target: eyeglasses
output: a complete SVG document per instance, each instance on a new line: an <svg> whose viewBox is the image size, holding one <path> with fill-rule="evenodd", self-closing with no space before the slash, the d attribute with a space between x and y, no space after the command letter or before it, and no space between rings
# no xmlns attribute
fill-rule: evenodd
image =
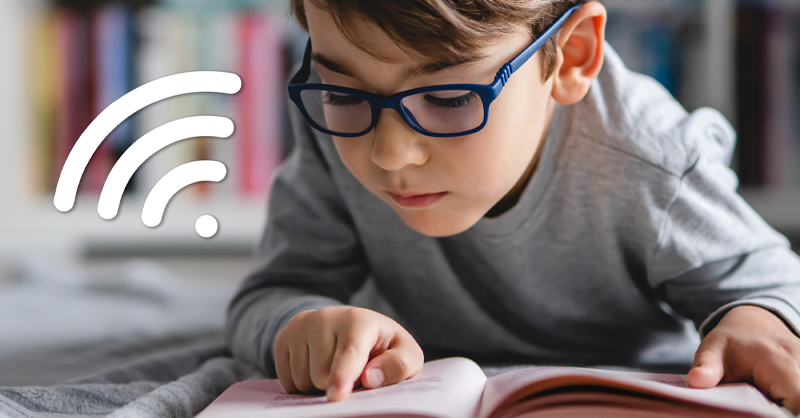
<svg viewBox="0 0 800 418"><path fill-rule="evenodd" d="M332 85L306 82L310 76L311 54L311 39L307 43L302 66L289 83L288 89L291 100L296 104L309 124L323 133L343 137L357 137L366 134L375 127L381 109L388 108L395 109L414 130L425 135L435 137L451 137L467 135L481 130L487 123L490 104L498 97L509 77L534 55L580 5L576 5L568 10L540 36L515 57L500 68L491 84L449 84L424 87L399 92L389 96L381 96L366 91ZM307 111L307 106L321 101L323 105L323 115L313 116Z"/></svg>

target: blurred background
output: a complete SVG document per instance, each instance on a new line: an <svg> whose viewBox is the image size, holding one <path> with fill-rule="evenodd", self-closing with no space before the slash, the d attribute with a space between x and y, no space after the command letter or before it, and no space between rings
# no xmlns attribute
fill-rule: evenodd
<svg viewBox="0 0 800 418"><path fill-rule="evenodd" d="M52 384L160 350L220 339L225 304L251 267L251 253L263 229L270 178L292 147L286 129L284 84L289 69L300 59L307 37L287 15L287 0L0 0L0 263L0 385ZM742 195L769 223L796 243L800 234L800 0L604 0L609 12L607 39L632 69L655 77L690 111L706 105L720 110L735 126L740 136L733 165L740 177ZM147 107L116 128L97 151L84 174L74 209L63 214L53 207L54 188L67 154L88 123L106 106L135 87L166 75L193 70L233 71L243 78L243 87L239 95L197 94L169 99ZM109 222L96 215L99 193L113 163L137 137L166 122L193 115L218 115L231 117L237 129L231 138L193 138L169 146L145 162L128 186L117 217ZM175 166L198 159L222 160L229 173L223 182L191 185L177 194L168 206L160 227L144 227L140 218L144 199L157 180ZM207 240L195 233L195 219L206 213L219 219L219 233Z"/></svg>

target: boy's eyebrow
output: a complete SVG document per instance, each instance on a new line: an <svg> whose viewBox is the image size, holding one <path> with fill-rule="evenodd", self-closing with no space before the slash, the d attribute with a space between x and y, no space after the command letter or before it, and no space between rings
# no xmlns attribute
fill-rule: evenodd
<svg viewBox="0 0 800 418"><path fill-rule="evenodd" d="M484 59L486 55L474 55L462 57L456 60L444 62L431 62L416 68L412 68L406 71L404 78L408 78L414 76L429 75L443 70L461 65L473 63ZM357 78L355 72L344 64L338 63L326 57L320 53L314 52L310 58L330 70L350 77Z"/></svg>

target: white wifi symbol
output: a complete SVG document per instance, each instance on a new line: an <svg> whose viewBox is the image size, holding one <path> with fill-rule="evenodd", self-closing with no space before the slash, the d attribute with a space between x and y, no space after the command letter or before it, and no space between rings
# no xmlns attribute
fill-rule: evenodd
<svg viewBox="0 0 800 418"><path fill-rule="evenodd" d="M72 209L81 177L91 157L102 142L115 127L136 112L153 103L178 95L204 92L233 94L241 90L242 82L238 75L231 73L207 71L199 71L172 75L155 80L139 87L112 103L95 118L81 135L69 154L63 167L55 190L54 203L57 210L66 212ZM131 177L141 164L159 150L177 141L200 136L226 138L233 134L234 124L229 118L215 116L197 116L176 120L160 126L142 136L127 149L113 167L102 189L98 205L98 214L105 219L113 219L117 214L124 189ZM226 175L226 167L219 161L200 160L187 163L174 168L158 181L146 198L142 212L142 222L149 227L160 225L167 203L181 189L191 184L202 181L220 182ZM196 231L201 236L207 238L216 234L218 225L214 216L204 215L196 221Z"/></svg>

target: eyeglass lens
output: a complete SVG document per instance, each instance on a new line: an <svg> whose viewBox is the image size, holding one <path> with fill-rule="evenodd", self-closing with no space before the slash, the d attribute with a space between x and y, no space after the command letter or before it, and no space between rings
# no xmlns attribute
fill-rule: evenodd
<svg viewBox="0 0 800 418"><path fill-rule="evenodd" d="M404 97L401 101L401 108L409 122L418 128L432 133L453 134L470 131L481 125L484 119L484 108L481 98L476 92L468 90L442 90L415 94ZM372 113L369 103L361 97L333 91L308 89L301 92L301 99L307 108L315 100L321 100L324 111L324 120L317 120L318 116L311 116L317 124L337 133L348 134L360 133L368 129L372 121Z"/></svg>

